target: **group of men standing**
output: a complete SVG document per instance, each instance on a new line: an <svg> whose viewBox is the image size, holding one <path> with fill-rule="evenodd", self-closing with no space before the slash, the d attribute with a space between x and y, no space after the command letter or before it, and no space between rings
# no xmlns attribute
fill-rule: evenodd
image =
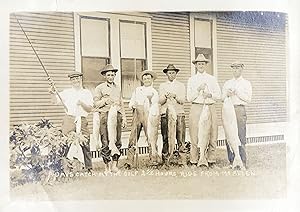
<svg viewBox="0 0 300 212"><path fill-rule="evenodd" d="M161 162L162 166L168 169L172 158L176 152L177 164L185 166L189 163L192 168L197 166L212 167L216 167L216 150L218 134L216 103L229 97L234 105L238 130L238 136L240 140L239 153L244 167L247 167L246 146L246 114L245 107L251 100L252 92L251 83L242 77L244 64L237 62L232 63L233 78L225 82L222 92L215 77L205 72L209 61L203 54L199 54L192 62L195 66L196 74L190 77L186 88L184 84L176 79L179 69L170 63L163 71L167 77L167 81L161 84L158 91L153 86L153 81L157 79L156 73L149 70L142 71L139 77L142 85L134 89L128 106L133 112L133 118L129 140L127 156L125 163L125 168L132 169L141 131L143 129L149 145L150 165L157 165ZM118 70L108 63L100 72L104 77L106 81L96 87L94 98L82 86L82 73L75 72L69 76L72 85L71 89L60 92L58 97L52 82L50 91L53 100L61 99L67 108L66 116L63 123L63 132L75 131L79 119L81 123L81 132L88 136L86 117L89 111L97 111L100 117L101 155L107 171L117 172L121 146L121 129L126 126L126 119L121 90L114 80ZM208 107L210 119L208 131L208 144L204 154L208 164L199 163L198 137L199 133L199 120L204 107ZM185 143L186 131L184 105L187 101L192 103L189 115L190 154L187 162ZM86 169L91 169L91 155L89 149L89 142L82 147ZM157 138L159 122L160 124L163 144L161 161L157 150ZM228 159L231 165L236 156L228 143L227 145ZM177 144L175 148L175 139Z"/></svg>

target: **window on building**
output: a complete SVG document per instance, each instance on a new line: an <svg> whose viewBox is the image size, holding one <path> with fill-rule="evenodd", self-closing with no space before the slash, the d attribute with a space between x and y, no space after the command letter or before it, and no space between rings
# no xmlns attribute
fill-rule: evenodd
<svg viewBox="0 0 300 212"><path fill-rule="evenodd" d="M209 62L206 70L208 74L213 74L213 53L212 24L212 20L199 19L195 18L194 21L194 34L195 54L195 58L200 54L204 54L206 58L210 60L210 64Z"/></svg>
<svg viewBox="0 0 300 212"><path fill-rule="evenodd" d="M129 21L124 21L120 20L120 49L121 81L121 85L124 99L128 99L131 97L132 93L136 87L141 85L138 79L139 73L145 70L147 66L146 31L146 23Z"/></svg>
<svg viewBox="0 0 300 212"><path fill-rule="evenodd" d="M80 17L81 49L81 66L83 74L83 83L84 87L92 90L98 85L104 81L104 79L99 72L106 64L110 63L110 34L109 29L110 27L108 19L104 19L87 17Z"/></svg>

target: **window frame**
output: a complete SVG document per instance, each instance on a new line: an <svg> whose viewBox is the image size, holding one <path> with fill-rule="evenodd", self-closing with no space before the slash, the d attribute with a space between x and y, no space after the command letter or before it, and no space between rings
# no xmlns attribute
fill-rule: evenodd
<svg viewBox="0 0 300 212"><path fill-rule="evenodd" d="M194 13L190 13L190 49L191 61L195 59L195 47L196 49L195 42L195 21L197 20L208 21L212 23L212 29L211 27L212 32L211 34L212 38L211 43L212 41L212 56L213 60L211 62L213 76L217 77L218 76L217 67L217 44L216 19L216 15L214 14L206 14ZM191 75L194 75L195 73L195 69L194 65L191 65Z"/></svg>
<svg viewBox="0 0 300 212"><path fill-rule="evenodd" d="M80 19L81 16L88 17L92 18L105 19L109 21L109 32L110 44L109 42L110 61L113 66L119 70L116 74L115 82L121 87L121 56L120 54L121 50L120 41L120 24L119 26L120 21L127 21L132 22L145 23L145 32L146 40L145 38L146 46L146 68L150 70L152 69L152 47L151 42L152 44L151 27L151 16L145 13L136 13L128 14L116 13L94 12L74 12L74 37L75 43L74 41L75 49L75 70L81 72L82 72L81 59L82 55L81 54L81 50Z"/></svg>
<svg viewBox="0 0 300 212"><path fill-rule="evenodd" d="M146 22L136 21L131 21L127 20L119 19L119 30L121 27L121 23L122 23L140 24L144 26L145 42L145 58L134 58L122 57L121 39L121 31L119 31L120 49L120 70L122 67L122 59L127 60L133 59L133 60L136 65L137 60L144 60L145 65L144 66L143 70L145 70L149 69L148 66L149 62L148 59L147 48L148 50L147 41L147 24ZM130 100L128 98L124 97L124 93L122 93L122 98L123 96L124 100ZM120 86L122 89L122 80L121 78ZM138 81L140 80L138 78L134 78ZM122 73L121 74L122 76Z"/></svg>
<svg viewBox="0 0 300 212"><path fill-rule="evenodd" d="M80 57L81 71L79 72L83 72L83 58L93 58L104 59L106 62L107 63L105 64L110 63L111 59L111 42L110 25L110 20L106 18L92 17L91 16L79 15L79 24L80 42ZM98 56L84 56L82 52L82 43L81 36L82 32L81 27L82 27L81 23L82 19L86 19L95 20L105 21L107 22L108 32L108 57ZM84 80L83 83L84 85ZM99 72L98 73L99 75Z"/></svg>

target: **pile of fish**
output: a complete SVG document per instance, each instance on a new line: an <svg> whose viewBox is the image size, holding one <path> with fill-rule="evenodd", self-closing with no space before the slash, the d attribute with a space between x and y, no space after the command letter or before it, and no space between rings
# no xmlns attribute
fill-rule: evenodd
<svg viewBox="0 0 300 212"><path fill-rule="evenodd" d="M75 138L73 142L71 143L67 156L67 158L72 160L73 158L77 158L80 162L84 163L84 157L82 149L80 145L80 140L79 138L81 134L81 116L78 116L75 118L76 134L79 135L79 136Z"/></svg>

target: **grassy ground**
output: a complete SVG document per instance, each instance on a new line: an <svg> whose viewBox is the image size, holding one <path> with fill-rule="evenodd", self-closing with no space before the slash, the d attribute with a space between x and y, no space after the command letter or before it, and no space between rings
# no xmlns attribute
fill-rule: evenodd
<svg viewBox="0 0 300 212"><path fill-rule="evenodd" d="M268 144L256 146L247 146L249 170L245 171L235 171L225 168L202 171L200 169L192 170L188 168L173 167L170 171L160 170L150 170L142 164L143 169L128 171L122 169L116 176L106 176L103 172L103 168L102 164L95 164L96 168L93 176L82 176L69 178L68 183L57 182L53 185L44 186L37 184L29 184L16 187L11 190L11 198L15 200L19 199L26 200L84 200L117 199L219 199L263 199L284 198L286 194L286 148L284 143L279 144ZM227 164L225 149L217 149L219 158L218 163L221 167L225 167ZM120 161L121 166L124 161Z"/></svg>

